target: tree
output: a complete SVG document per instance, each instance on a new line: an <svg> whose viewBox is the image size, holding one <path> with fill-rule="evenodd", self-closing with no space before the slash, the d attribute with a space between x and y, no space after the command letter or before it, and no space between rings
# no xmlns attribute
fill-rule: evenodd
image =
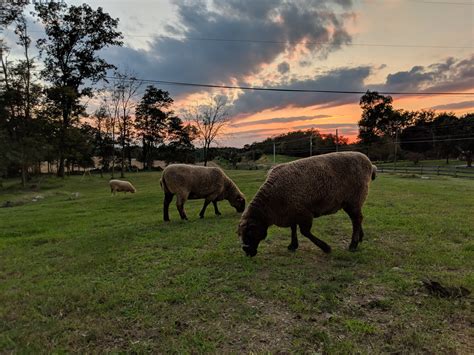
<svg viewBox="0 0 474 355"><path fill-rule="evenodd" d="M153 164L153 152L156 146L164 141L167 132L167 121L172 113L169 109L173 103L173 99L169 95L167 91L161 90L151 85L146 88L144 95L135 110L135 127L139 136L142 141L142 148L143 154L142 158L145 169L151 169Z"/></svg>
<svg viewBox="0 0 474 355"><path fill-rule="evenodd" d="M449 164L449 159L456 151L455 143L452 139L456 138L456 135L458 131L458 118L454 114L450 113L440 113L434 120L431 125L433 134L434 147L438 154L443 155L446 159L446 164Z"/></svg>
<svg viewBox="0 0 474 355"><path fill-rule="evenodd" d="M64 163L68 131L76 118L85 110L80 101L82 97L92 97L93 85L106 77L107 70L115 68L98 55L101 50L111 45L122 45L121 33L117 31L118 19L113 19L100 8L94 10L87 4L68 7L65 3L53 2L36 4L37 14L44 26L47 38L39 39L36 44L44 58L44 68L41 73L44 80L50 83L47 93L49 99L61 113L61 122L59 134L59 144L58 148L59 160L58 176L64 177Z"/></svg>
<svg viewBox="0 0 474 355"><path fill-rule="evenodd" d="M36 120L34 112L41 98L41 86L32 82L32 71L35 66L34 62L29 53L31 41L28 32L26 17L20 12L15 14L11 22L15 24L15 33L18 38L17 43L23 51L23 58L16 60L13 64L8 61L8 49L1 43L0 54L3 78L0 94L2 98L1 103L3 113L0 118L0 126L6 141L4 149L6 150L3 160L6 165L17 165L21 175L22 186L26 184L29 166L41 159L44 151L45 141L40 133L42 130L41 125L44 121Z"/></svg>
<svg viewBox="0 0 474 355"><path fill-rule="evenodd" d="M433 148L433 137L431 128L425 124L421 120L420 123L416 125L405 128L402 132L400 136L400 145L401 149L411 152L412 161L413 159L417 163L420 156L422 154Z"/></svg>
<svg viewBox="0 0 474 355"><path fill-rule="evenodd" d="M102 104L94 113L93 118L95 125L95 137L94 139L95 155L99 157L101 162L101 167L100 172L102 178L103 175L103 170L108 170L110 165L111 159L113 152L114 146L111 134L110 135L111 123L111 118L108 113L107 107Z"/></svg>
<svg viewBox="0 0 474 355"><path fill-rule="evenodd" d="M377 144L381 144L388 139L391 144L395 145L395 154L394 158L396 159L397 147L398 146L397 139L398 134L413 121L413 113L401 110L395 110L392 105L393 100L391 96L385 96L375 92L368 91L361 97L360 104L362 111L361 119L359 122L359 134L358 136L360 144L365 145L367 149L367 153L369 156L369 149L372 150L372 145Z"/></svg>
<svg viewBox="0 0 474 355"><path fill-rule="evenodd" d="M186 118L196 129L198 137L202 142L204 157L204 166L207 166L210 145L216 141L223 133L226 127L230 122L229 111L230 109L227 103L226 97L222 96L215 96L206 104L192 107L187 110L184 114Z"/></svg>
<svg viewBox="0 0 474 355"><path fill-rule="evenodd" d="M468 113L460 118L458 128L459 137L466 137L464 138L460 138L456 142L457 147L466 160L468 167L472 167L473 158L474 154L474 113Z"/></svg>
<svg viewBox="0 0 474 355"><path fill-rule="evenodd" d="M393 97L381 95L376 92L367 91L367 93L362 96L360 100L360 106L363 110L361 119L359 122L359 139L362 144L367 144L369 145L378 141L383 132L380 130L381 122L389 120L393 113L392 98Z"/></svg>
<svg viewBox="0 0 474 355"><path fill-rule="evenodd" d="M121 151L121 177L124 177L126 150L127 150L129 161L129 165L131 165L130 147L130 143L132 139L131 134L131 130L133 126L131 112L135 105L135 98L142 84L143 83L127 71L125 72L116 72L114 76L113 85L113 96L117 102L119 110L118 113L118 123Z"/></svg>
<svg viewBox="0 0 474 355"><path fill-rule="evenodd" d="M167 163L172 162L179 162L190 163L194 162L194 147L192 141L197 137L197 131L195 127L189 124L184 125L182 120L176 116L169 116L167 121L166 136L166 141L167 145L163 147L165 160Z"/></svg>

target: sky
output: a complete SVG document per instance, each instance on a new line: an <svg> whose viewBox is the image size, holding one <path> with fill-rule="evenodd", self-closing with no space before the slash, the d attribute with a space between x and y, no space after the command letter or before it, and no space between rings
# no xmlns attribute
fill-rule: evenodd
<svg viewBox="0 0 474 355"><path fill-rule="evenodd" d="M391 92L474 92L474 2L470 0L210 0L102 0L98 1L88 0L88 4L94 7L102 6L111 16L120 18L119 28L124 34L124 46L104 50L102 56L121 69L132 71L137 78L209 84L281 88L356 91L375 90ZM158 85L169 92L175 100L175 111L206 102L207 96L226 95L229 101L231 122L218 144L222 146L240 146L291 130L314 128L324 133L338 132L354 141L357 135L357 122L362 114L358 104L361 95L246 91ZM474 96L463 95L447 96L422 96L394 95L394 107L408 110L433 109L461 114L474 111ZM13 41L12 33L5 32L6 41ZM79 4L84 1L66 0L70 4ZM40 31L39 25L32 25L34 30Z"/></svg>

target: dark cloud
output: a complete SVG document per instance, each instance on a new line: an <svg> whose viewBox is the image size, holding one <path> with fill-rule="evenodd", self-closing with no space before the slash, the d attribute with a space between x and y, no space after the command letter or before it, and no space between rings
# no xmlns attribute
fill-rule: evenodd
<svg viewBox="0 0 474 355"><path fill-rule="evenodd" d="M235 79L241 81L246 77L258 74L262 69L262 65L272 63L281 54L287 51L294 51L298 42L330 42L329 46L318 47L310 43L306 45L307 49L322 56L339 48L352 40L345 27L346 15L340 8L349 9L352 1L306 0L293 1L279 0L231 0L195 1L177 0L175 3L178 21L165 27L169 34L185 37L181 40L156 36L149 42L150 48L144 51L127 48L117 48L107 51L108 59L120 66L125 62L132 62L141 77L173 81L199 82L221 84L227 84ZM278 43L224 42L195 40L205 38L225 38L273 41ZM180 88L179 90L195 91L195 88Z"/></svg>
<svg viewBox="0 0 474 355"><path fill-rule="evenodd" d="M474 54L466 59L460 59L448 58L443 62L435 63L428 66L415 66L407 71L401 71L388 75L385 84L374 86L374 88L383 91L448 91L462 91L474 88Z"/></svg>
<svg viewBox="0 0 474 355"><path fill-rule="evenodd" d="M363 66L352 68L339 68L309 79L295 79L289 82L274 83L268 86L276 88L357 91L363 92L368 89L388 92L393 91L448 91L462 91L474 88L474 55L466 59L457 59L449 58L442 62L426 66L415 66L407 71L401 71L387 75L385 83L365 86L364 82L375 68L368 66ZM236 112L245 113L258 112L267 109L277 109L287 107L307 107L311 106L330 107L350 103L358 103L360 94L351 95L345 94L326 94L310 93L254 92L248 91L241 95L235 103Z"/></svg>
<svg viewBox="0 0 474 355"><path fill-rule="evenodd" d="M450 110L463 109L474 108L474 101L464 101L462 102L451 103L447 104L439 105L431 107L432 109L439 110Z"/></svg>
<svg viewBox="0 0 474 355"><path fill-rule="evenodd" d="M283 75L289 72L290 71L290 67L289 63L285 62L281 62L278 66L277 69L279 73Z"/></svg>
<svg viewBox="0 0 474 355"><path fill-rule="evenodd" d="M316 115L314 116L307 116L285 117L280 117L276 118L264 119L252 121L245 121L233 123L231 126L234 127L240 127L251 126L257 124L283 123L299 121L305 121L324 118L328 118L332 116L328 115Z"/></svg>
<svg viewBox="0 0 474 355"><path fill-rule="evenodd" d="M334 106L358 101L360 95L347 95L324 93L302 93L280 92L257 92L247 91L239 97L235 103L235 112L244 113L258 112L267 109L276 109L290 106L295 107L305 107L317 105L322 105L326 107ZM312 89L333 90L364 91L364 80L371 74L371 68L367 66L352 68L342 68L330 71L325 74L309 79L297 80L295 79L288 82L275 84L271 87L279 88L298 89Z"/></svg>

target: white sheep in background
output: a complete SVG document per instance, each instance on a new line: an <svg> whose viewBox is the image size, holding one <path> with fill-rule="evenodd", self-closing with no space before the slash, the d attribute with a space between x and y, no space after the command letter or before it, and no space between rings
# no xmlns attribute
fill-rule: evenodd
<svg viewBox="0 0 474 355"><path fill-rule="evenodd" d="M126 193L127 192L135 193L136 191L135 187L129 182L115 179L109 181L110 189L111 187L111 192L114 196L116 192L122 192Z"/></svg>

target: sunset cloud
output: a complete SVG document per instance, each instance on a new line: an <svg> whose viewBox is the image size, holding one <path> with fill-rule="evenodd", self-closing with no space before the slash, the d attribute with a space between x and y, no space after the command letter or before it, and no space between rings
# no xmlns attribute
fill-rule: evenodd
<svg viewBox="0 0 474 355"><path fill-rule="evenodd" d="M256 125L264 124L281 123L286 123L298 121L305 121L332 117L329 115L324 115L305 116L287 117L281 117L265 119L248 121L239 121L230 125L233 127L242 127Z"/></svg>
<svg viewBox="0 0 474 355"><path fill-rule="evenodd" d="M350 10L352 2L348 0L331 1L319 0L304 0L293 2L282 0L270 0L248 1L237 0L189 1L179 0L174 2L176 10L177 21L165 26L165 32L150 39L148 49L114 48L106 52L109 59L120 66L130 64L138 71L137 76L162 80L181 81L201 83L228 84L236 80L242 82L260 73L264 66L277 61L279 56L287 52L294 52L298 46L303 46L307 51L324 55L336 50L352 40L345 26L347 18L345 10ZM271 43L249 42L232 42L218 41L219 38L261 40ZM196 88L180 87L172 87L170 91L174 94L196 91ZM285 73L289 71L289 63L280 63L279 71ZM164 34L170 34L181 39L159 36ZM316 46L315 42L324 42L325 46ZM216 41L196 40L197 39L218 39Z"/></svg>
<svg viewBox="0 0 474 355"><path fill-rule="evenodd" d="M461 102L458 102L433 106L432 109L437 110L452 110L467 109L471 108L474 109L474 101L465 101Z"/></svg>

